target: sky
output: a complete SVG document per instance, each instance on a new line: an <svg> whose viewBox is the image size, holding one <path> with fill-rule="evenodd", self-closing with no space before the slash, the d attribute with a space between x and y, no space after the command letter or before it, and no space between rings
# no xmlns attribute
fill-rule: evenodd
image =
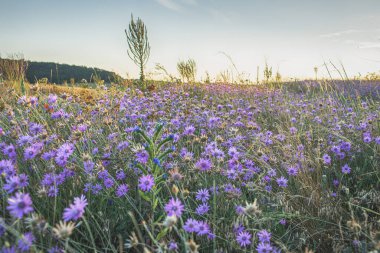
<svg viewBox="0 0 380 253"><path fill-rule="evenodd" d="M213 79L219 73L227 70L242 73L249 79L256 80L257 66L259 66L259 79L263 78L262 70L265 62L285 78L314 78L314 66L319 68L319 76L327 76L324 63L328 63L333 76L338 76L338 72L331 66L330 61L340 70L342 65L349 76L380 71L380 0L135 0L64 0L0 0L0 53L3 57L13 53L22 53L27 60L45 61L104 68L132 78L138 78L139 69L129 58L127 52L127 42L124 30L130 22L131 14L142 19L147 26L151 52L145 71L153 78L160 78L156 75L155 66L158 62L172 74L178 76L175 65L179 60L194 59L197 64L197 79L204 79L206 70ZM237 68L232 68L232 63L226 55L230 57Z"/></svg>

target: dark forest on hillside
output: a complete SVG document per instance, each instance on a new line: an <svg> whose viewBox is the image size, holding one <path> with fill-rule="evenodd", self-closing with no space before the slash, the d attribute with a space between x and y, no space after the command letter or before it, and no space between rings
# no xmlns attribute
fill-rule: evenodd
<svg viewBox="0 0 380 253"><path fill-rule="evenodd" d="M93 82L95 77L96 78L103 80L107 83L110 82L114 82L121 79L116 73L97 68L91 68L83 66L79 66L64 64L60 64L49 62L28 62L28 67L26 73L26 78L29 82L34 83L39 80L43 78L47 78L49 83L56 83L60 84L66 82L70 83L70 79L74 79L75 83L80 82L84 79L87 82Z"/></svg>

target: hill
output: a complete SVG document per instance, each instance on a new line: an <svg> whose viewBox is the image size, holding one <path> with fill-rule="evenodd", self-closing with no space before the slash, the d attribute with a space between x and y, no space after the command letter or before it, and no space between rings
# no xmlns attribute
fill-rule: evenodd
<svg viewBox="0 0 380 253"><path fill-rule="evenodd" d="M89 67L55 63L51 62L45 62L25 61L23 58L16 55L10 58L0 58L0 76L7 80L17 80L24 76L29 82L33 83L45 77L49 83L53 83L60 84L73 81L76 83L86 80L86 82L98 82L103 79L105 83L115 82L119 83L124 80L122 77L113 72L102 69Z"/></svg>
<svg viewBox="0 0 380 253"><path fill-rule="evenodd" d="M70 65L66 64L61 64L50 62L40 62L28 61L28 67L26 71L26 78L29 82L34 83L38 80L43 78L47 78L49 83L60 83L69 82L73 78L75 82L79 82L84 79L88 82L92 82L96 77L107 82L116 82L123 79L120 76L113 72L102 69L96 68L91 68L83 66Z"/></svg>

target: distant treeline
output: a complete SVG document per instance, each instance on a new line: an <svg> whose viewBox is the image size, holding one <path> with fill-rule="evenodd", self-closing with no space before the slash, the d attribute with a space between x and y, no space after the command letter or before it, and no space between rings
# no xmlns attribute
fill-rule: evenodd
<svg viewBox="0 0 380 253"><path fill-rule="evenodd" d="M39 80L46 78L49 83L55 83L60 84L65 82L69 83L73 82L78 83L86 80L86 82L96 82L103 79L107 83L114 82L118 82L123 79L118 75L116 73L96 68L90 68L83 66L79 66L64 64L60 64L49 62L37 62L29 61L28 66L26 72L26 78L29 82L34 83Z"/></svg>
<svg viewBox="0 0 380 253"><path fill-rule="evenodd" d="M17 55L10 58L0 58L0 78L12 81L19 80L24 78L31 83L42 82L40 81L51 83L61 84L66 83L79 83L83 82L104 83L121 83L124 79L115 73L97 68L90 68L83 66L78 66L65 64L61 64L49 62L41 62L27 61Z"/></svg>

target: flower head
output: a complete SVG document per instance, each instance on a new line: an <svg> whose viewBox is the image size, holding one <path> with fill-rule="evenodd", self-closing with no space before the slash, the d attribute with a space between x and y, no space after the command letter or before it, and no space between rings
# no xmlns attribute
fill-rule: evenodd
<svg viewBox="0 0 380 253"><path fill-rule="evenodd" d="M206 202L210 197L209 190L207 189L200 189L199 191L198 189L196 196L196 200L201 200L199 201Z"/></svg>
<svg viewBox="0 0 380 253"><path fill-rule="evenodd" d="M138 185L141 191L145 191L143 192L150 191L152 189L155 184L154 181L154 177L152 175L148 174L149 175L144 175L139 178L139 183Z"/></svg>
<svg viewBox="0 0 380 253"><path fill-rule="evenodd" d="M350 174L351 170L351 169L346 163L342 168L342 173L345 174Z"/></svg>
<svg viewBox="0 0 380 253"><path fill-rule="evenodd" d="M86 199L84 195L80 196L82 197L78 197L74 198L74 203L69 205L69 207L64 209L63 219L67 222L67 221L72 220L77 220L83 216L85 209L85 208L88 204Z"/></svg>
<svg viewBox="0 0 380 253"><path fill-rule="evenodd" d="M196 231L198 226L198 222L195 220L191 218L189 218L185 223L183 227L186 232L191 233Z"/></svg>
<svg viewBox="0 0 380 253"><path fill-rule="evenodd" d="M9 204L7 208L10 212L10 213L13 217L21 219L23 216L33 211L32 202L32 201L28 193L24 194L24 193L17 192L14 197L10 197L8 200L8 204Z"/></svg>
<svg viewBox="0 0 380 253"><path fill-rule="evenodd" d="M167 204L165 205L165 209L166 213L170 216L175 216L179 217L181 216L184 209L184 207L180 200L178 199L171 198Z"/></svg>
<svg viewBox="0 0 380 253"><path fill-rule="evenodd" d="M286 178L282 177L278 178L277 177L276 181L279 187L281 187L286 188L287 186L287 184L288 180Z"/></svg>
<svg viewBox="0 0 380 253"><path fill-rule="evenodd" d="M256 250L257 250L258 253L268 253L272 252L273 248L269 243L260 242L257 246Z"/></svg>
<svg viewBox="0 0 380 253"><path fill-rule="evenodd" d="M323 160L324 164L328 165L331 164L331 158L328 154L324 154L323 156Z"/></svg>
<svg viewBox="0 0 380 253"><path fill-rule="evenodd" d="M197 169L199 169L201 171L209 171L211 169L212 165L211 161L207 159L201 158L195 165Z"/></svg>
<svg viewBox="0 0 380 253"><path fill-rule="evenodd" d="M241 247L246 247L252 243L251 240L252 235L248 232L247 231L243 231L238 234L236 239L238 243L239 243Z"/></svg>
<svg viewBox="0 0 380 253"><path fill-rule="evenodd" d="M30 232L29 232L25 234L18 240L18 248L21 252L25 252L29 251L35 239L34 235Z"/></svg>
<svg viewBox="0 0 380 253"><path fill-rule="evenodd" d="M116 191L116 196L119 197L125 196L128 192L129 190L129 186L126 184L123 184L119 185Z"/></svg>
<svg viewBox="0 0 380 253"><path fill-rule="evenodd" d="M262 230L258 232L257 235L258 238L260 242L268 242L269 244L271 237L271 233L270 233L266 230Z"/></svg>

